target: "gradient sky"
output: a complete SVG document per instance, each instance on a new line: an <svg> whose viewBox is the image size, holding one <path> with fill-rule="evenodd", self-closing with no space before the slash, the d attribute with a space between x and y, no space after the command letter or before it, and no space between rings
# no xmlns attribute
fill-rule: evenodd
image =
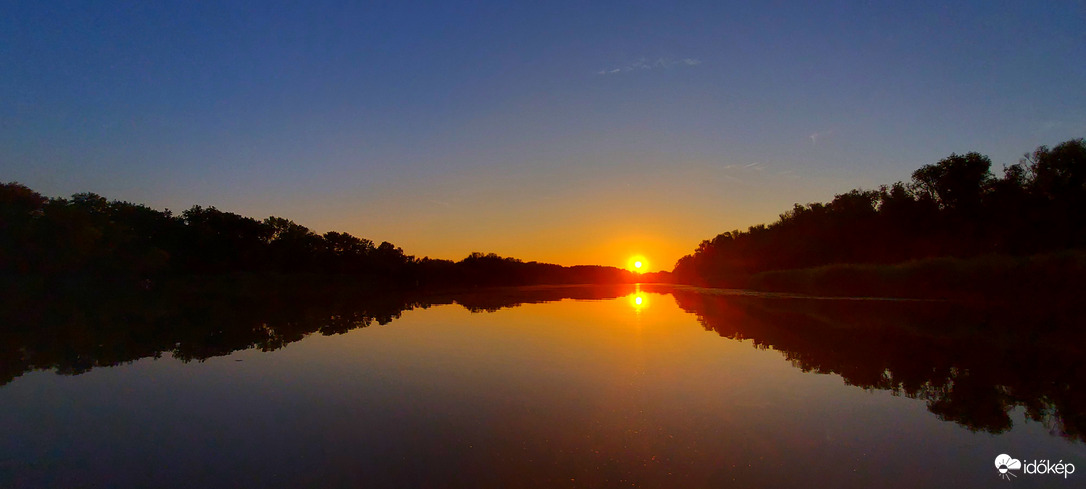
<svg viewBox="0 0 1086 489"><path fill-rule="evenodd" d="M52 197L87 191L179 212L197 203L259 218L282 215L319 232L337 230L401 246L411 255L458 259L476 250L553 263L625 265L632 254L645 254L651 269L671 268L676 259L720 232L773 220L795 202L825 201L848 189L906 180L914 169L955 152L979 151L992 157L997 170L1034 148L1086 135L1086 2L1071 2L661 2L297 2L7 1L0 5L0 181L18 181Z"/></svg>

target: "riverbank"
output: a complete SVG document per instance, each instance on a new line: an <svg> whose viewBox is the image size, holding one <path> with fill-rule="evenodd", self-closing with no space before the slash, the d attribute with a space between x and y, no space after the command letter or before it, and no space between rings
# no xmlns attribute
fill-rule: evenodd
<svg viewBox="0 0 1086 489"><path fill-rule="evenodd" d="M743 288L765 292L803 294L817 296L850 297L882 297L994 302L1023 301L1038 301L1074 304L1086 289L1086 251L1076 250L1032 256L987 255L973 258L932 258L890 265L852 264L836 264L812 268L763 272L750 276Z"/></svg>

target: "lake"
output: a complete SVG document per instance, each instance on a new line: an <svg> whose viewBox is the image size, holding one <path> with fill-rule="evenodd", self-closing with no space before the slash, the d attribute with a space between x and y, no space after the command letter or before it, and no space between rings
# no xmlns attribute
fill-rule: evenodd
<svg viewBox="0 0 1086 489"><path fill-rule="evenodd" d="M812 299L648 285L600 287L544 287L482 291L431 297L336 300L320 307L254 299L244 306L104 308L53 308L11 329L2 352L6 384L0 386L0 477L1 487L1045 487L1081 487L1086 468L1082 343L1059 338L1060 328L1044 326L1022 339L1023 322L1039 317L1030 311L1006 312L947 303ZM993 460L1002 453L1021 460L1073 463L1077 471L1067 476L997 470Z"/></svg>

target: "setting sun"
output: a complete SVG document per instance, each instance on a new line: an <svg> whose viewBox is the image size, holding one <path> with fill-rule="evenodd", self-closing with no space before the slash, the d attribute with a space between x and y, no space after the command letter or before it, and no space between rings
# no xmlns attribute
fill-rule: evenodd
<svg viewBox="0 0 1086 489"><path fill-rule="evenodd" d="M634 272L642 273L647 271L647 261L644 256L640 255L636 255L629 258L628 263L628 269Z"/></svg>
<svg viewBox="0 0 1086 489"><path fill-rule="evenodd" d="M640 269L642 266L643 265L641 261L635 261L634 263L634 267L638 269Z"/></svg>

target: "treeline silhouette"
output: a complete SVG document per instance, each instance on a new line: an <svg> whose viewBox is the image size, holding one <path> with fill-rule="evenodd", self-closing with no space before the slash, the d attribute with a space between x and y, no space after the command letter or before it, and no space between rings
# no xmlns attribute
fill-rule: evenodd
<svg viewBox="0 0 1086 489"><path fill-rule="evenodd" d="M835 264L889 264L944 257L967 258L990 254L1025 256L1086 247L1086 144L1082 138L1059 143L1054 148L1040 147L1016 164L1004 167L1001 177L993 176L990 158L977 153L955 154L913 172L911 183L900 182L874 190L854 190L836 196L830 203L797 204L772 224L752 226L746 231L734 230L702 242L693 254L680 258L673 271L678 282L732 287L769 286L763 281L751 279L763 272L809 268ZM794 286L798 283L813 277L776 275L777 287ZM812 278L832 283L835 277L819 276Z"/></svg>
<svg viewBox="0 0 1086 489"><path fill-rule="evenodd" d="M697 315L703 327L726 338L751 341L756 348L777 350L802 371L839 375L848 384L867 389L878 389L925 401L929 411L943 420L954 422L976 432L1002 433L1013 428L1012 411L1021 408L1028 420L1041 423L1051 432L1074 442L1086 442L1086 365L1082 364L1086 333L1081 327L1083 315L1077 310L1058 310L1025 304L976 307L937 301L872 301L765 298L752 295L725 295L680 289L662 289L674 296L680 308Z"/></svg>
<svg viewBox="0 0 1086 489"><path fill-rule="evenodd" d="M335 231L319 234L291 220L275 216L259 220L210 207L194 206L179 215L128 202L107 199L92 193L80 193L68 198L47 198L19 183L0 184L0 277L35 277L48 282L47 287L66 281L80 280L105 281L152 286L158 278L240 274L285 274L323 279L331 277L345 282L410 288L571 283L617 283L634 281L633 273L612 267L592 266L567 267L503 257L493 254L474 253L460 261L413 257L388 241L377 244L370 240Z"/></svg>

